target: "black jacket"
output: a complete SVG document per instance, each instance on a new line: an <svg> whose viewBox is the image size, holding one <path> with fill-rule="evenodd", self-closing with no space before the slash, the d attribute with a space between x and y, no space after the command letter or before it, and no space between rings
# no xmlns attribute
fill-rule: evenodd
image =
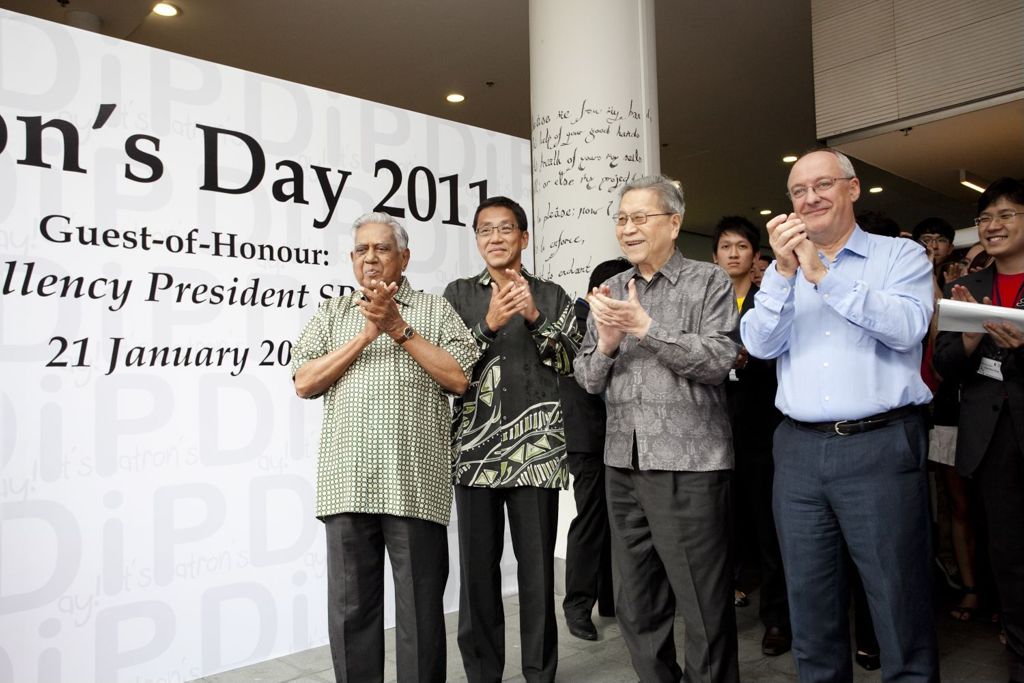
<svg viewBox="0 0 1024 683"><path fill-rule="evenodd" d="M606 409L602 396L590 394L580 387L573 375L559 377L559 387L564 417L564 428L567 453L590 453L599 458L603 457L605 442ZM574 310L580 329L586 330L589 307L583 299L576 299Z"/></svg>
<svg viewBox="0 0 1024 683"><path fill-rule="evenodd" d="M750 355L744 368L736 370L737 381L726 380L726 389L730 419L733 429L734 446L738 460L749 452L771 454L774 431L783 417L775 406L777 390L776 360L772 359L758 359ZM739 312L741 318L754 308L755 296L759 289L756 285L752 285L745 297ZM735 340L741 344L737 327Z"/></svg>
<svg viewBox="0 0 1024 683"><path fill-rule="evenodd" d="M966 355L960 332L942 332L937 337L933 360L934 365L945 381L958 382L961 386L960 418L957 441L956 468L963 476L969 476L977 469L986 452L1004 402L1008 403L1020 450L1024 454L1024 348L1013 351L998 348L987 334L972 355ZM980 271L963 277L945 287L944 294L948 299L953 284L965 285L977 301L992 295L995 270L994 265ZM977 373L982 356L996 357L1003 355L1001 360L1002 382Z"/></svg>

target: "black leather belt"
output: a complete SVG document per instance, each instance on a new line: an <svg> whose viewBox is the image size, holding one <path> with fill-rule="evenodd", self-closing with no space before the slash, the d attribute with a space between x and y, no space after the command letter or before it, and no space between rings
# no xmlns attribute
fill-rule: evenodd
<svg viewBox="0 0 1024 683"><path fill-rule="evenodd" d="M802 422L789 418L794 425L803 428L826 433L834 433L842 436L846 436L871 431L883 427L895 421L912 415L921 413L923 407L915 405L908 405L864 418L857 420L849 420L822 422Z"/></svg>

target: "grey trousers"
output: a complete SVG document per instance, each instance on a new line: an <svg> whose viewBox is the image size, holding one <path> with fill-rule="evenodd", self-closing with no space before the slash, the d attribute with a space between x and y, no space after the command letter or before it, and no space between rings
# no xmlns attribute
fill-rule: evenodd
<svg viewBox="0 0 1024 683"><path fill-rule="evenodd" d="M612 556L616 589L616 614L635 669L641 681L678 681L684 676L676 657L673 628L677 606L685 626L685 679L693 683L738 683L737 639L729 546L731 471L696 472L644 471L606 467L606 487L612 542Z"/></svg>
<svg viewBox="0 0 1024 683"><path fill-rule="evenodd" d="M849 596L845 556L848 548L864 587L880 651L882 681L906 683L937 683L940 679L932 602L930 533L928 514L926 435L920 415L908 415L881 428L847 436L808 429L785 419L775 433L776 468L773 503L787 579L793 634L793 656L801 683L848 683L853 680L848 617Z"/></svg>
<svg viewBox="0 0 1024 683"><path fill-rule="evenodd" d="M328 626L335 676L338 683L370 683L384 681L384 553L386 547L391 561L395 587L397 680L401 682L445 681L446 675L446 649L443 596L448 574L447 529L442 525L424 520L386 515L345 513L325 518L328 564Z"/></svg>

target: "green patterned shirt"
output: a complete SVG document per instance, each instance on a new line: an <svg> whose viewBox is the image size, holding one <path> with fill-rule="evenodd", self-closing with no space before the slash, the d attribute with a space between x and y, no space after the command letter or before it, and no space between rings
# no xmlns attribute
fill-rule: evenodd
<svg viewBox="0 0 1024 683"><path fill-rule="evenodd" d="M317 517L354 512L417 518L447 525L450 515L452 495L450 477L452 454L450 440L451 412L447 394L403 348L383 333L361 352L345 372L324 394L324 409L317 472ZM480 353L469 331L447 301L440 296L414 291L404 277L395 298L403 319L427 341L449 352L468 376ZM361 293L325 300L292 347L292 375L305 363L328 353L354 338L364 327L365 319L356 305Z"/></svg>
<svg viewBox="0 0 1024 683"><path fill-rule="evenodd" d="M484 323L491 297L491 277L486 269L478 276L453 281L443 294L470 328L482 354L474 369L469 390L455 401L453 437L456 453L453 474L454 484L497 488L527 486L547 488L567 488L569 479L565 458L566 452L558 376L570 374L582 332L578 330L571 300L558 284L533 276L524 269L522 273L529 283L540 316L531 327L518 313L500 330L492 333Z"/></svg>

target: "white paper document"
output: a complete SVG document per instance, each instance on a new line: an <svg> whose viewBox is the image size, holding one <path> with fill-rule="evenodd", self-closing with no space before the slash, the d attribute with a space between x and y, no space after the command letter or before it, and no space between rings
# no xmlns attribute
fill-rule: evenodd
<svg viewBox="0 0 1024 683"><path fill-rule="evenodd" d="M986 332L982 323L989 321L998 321L1011 322L1024 332L1024 310L1020 309L974 303L963 302L947 299L943 299L938 301L938 330L943 331L968 332Z"/></svg>

